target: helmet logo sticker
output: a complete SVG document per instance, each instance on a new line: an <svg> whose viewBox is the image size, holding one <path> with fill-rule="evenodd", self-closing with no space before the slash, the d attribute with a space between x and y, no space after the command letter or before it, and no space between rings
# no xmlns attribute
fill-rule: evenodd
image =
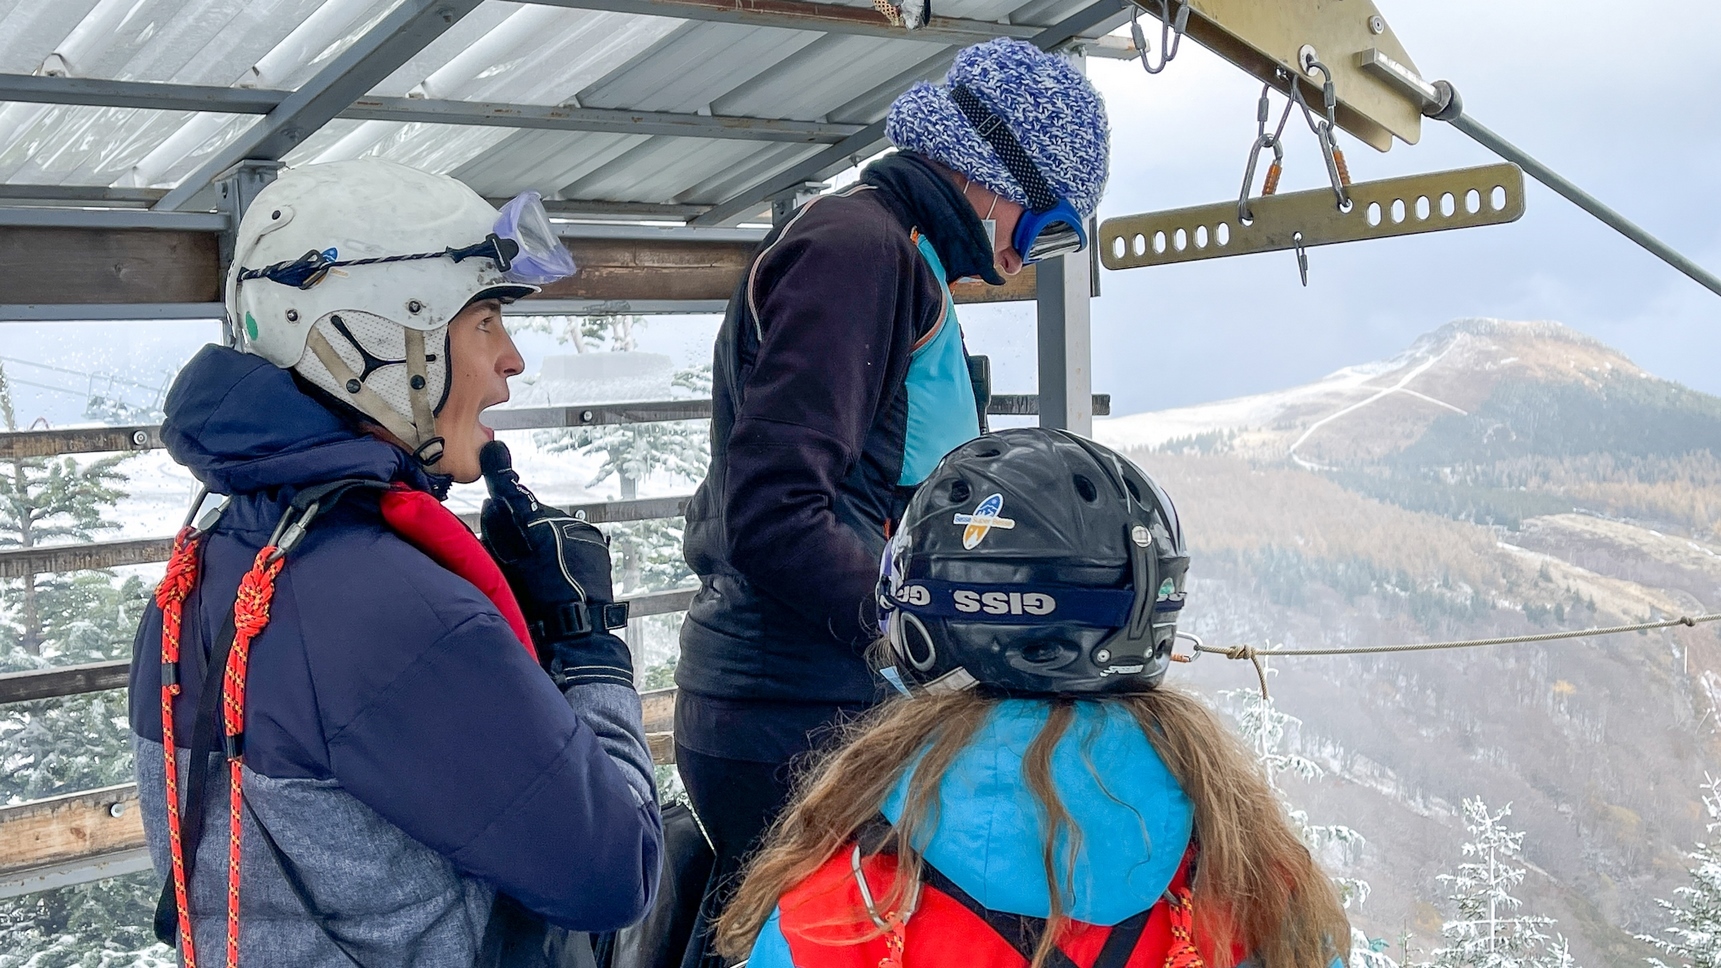
<svg viewBox="0 0 1721 968"><path fill-rule="evenodd" d="M993 527L1007 530L1015 528L1015 520L1001 516L1003 497L1001 493L994 493L983 500L972 514L955 513L953 520L954 524L966 526L963 537L963 545L965 549L971 550L977 547Z"/></svg>
<svg viewBox="0 0 1721 968"><path fill-rule="evenodd" d="M985 612L990 615L1025 615L1043 616L1052 614L1057 608L1057 601L1049 594L1033 592L980 592L969 589L958 589L952 592L953 605L957 611L965 613Z"/></svg>

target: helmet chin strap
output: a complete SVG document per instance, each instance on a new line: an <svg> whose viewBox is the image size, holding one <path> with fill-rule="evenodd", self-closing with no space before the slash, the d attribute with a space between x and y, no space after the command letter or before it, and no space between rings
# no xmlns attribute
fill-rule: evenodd
<svg viewBox="0 0 1721 968"><path fill-rule="evenodd" d="M313 327L308 335L307 346L329 372L350 405L375 421L401 441L422 465L429 467L439 462L443 454L444 440L435 434L435 416L429 396L428 371L424 332L405 328L406 364L409 376L409 398L414 418L409 420L366 384L357 372L342 359L319 327Z"/></svg>

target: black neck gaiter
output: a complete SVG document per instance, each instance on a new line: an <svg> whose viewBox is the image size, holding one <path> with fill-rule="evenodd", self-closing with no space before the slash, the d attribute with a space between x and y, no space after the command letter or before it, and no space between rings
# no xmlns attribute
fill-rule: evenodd
<svg viewBox="0 0 1721 968"><path fill-rule="evenodd" d="M994 265L992 246L981 220L961 191L921 156L906 152L896 152L873 162L861 173L861 182L878 187L881 196L907 228L917 228L928 238L944 265L948 282L977 275L992 285L1004 285L1004 280Z"/></svg>

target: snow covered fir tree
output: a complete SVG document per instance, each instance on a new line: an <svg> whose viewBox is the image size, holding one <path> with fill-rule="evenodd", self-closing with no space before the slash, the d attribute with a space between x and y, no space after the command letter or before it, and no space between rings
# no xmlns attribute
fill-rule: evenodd
<svg viewBox="0 0 1721 968"><path fill-rule="evenodd" d="M1359 859L1367 840L1356 830L1343 824L1314 824L1306 811L1294 805L1280 783L1279 776L1287 774L1304 781L1316 781L1326 774L1320 764L1298 752L1295 740L1303 721L1277 708L1266 692L1250 689L1224 690L1220 694L1237 725L1238 730L1262 765L1270 786L1279 796L1288 817L1313 855L1326 866L1350 867ZM1385 953L1388 943L1382 939L1372 939L1353 926L1349 962L1350 968L1398 968L1397 963ZM1346 909L1360 908L1371 892L1368 881L1340 874L1333 878ZM1262 676L1267 677L1274 673L1269 661L1263 658Z"/></svg>
<svg viewBox="0 0 1721 968"><path fill-rule="evenodd" d="M82 966L154 968L173 964L170 951L154 942L148 927L157 884L154 873L149 872L0 900L0 968L64 968ZM136 576L121 579L103 570L51 575L26 574L0 581L0 672L15 672L129 657L132 638L149 590ZM127 782L133 775L123 690L0 706L0 804L10 804ZM121 494L120 457L89 460L13 457L0 463L0 549L33 547L46 542L91 539L113 526L108 516ZM18 429L11 393L0 366L0 414L8 431Z"/></svg>
<svg viewBox="0 0 1721 968"><path fill-rule="evenodd" d="M1454 873L1439 878L1452 890L1448 898L1456 913L1441 929L1445 945L1434 950L1425 968L1574 968L1565 937L1552 937L1545 931L1555 923L1551 918L1521 912L1524 903L1514 894L1527 873L1520 859L1524 832L1510 830L1503 822L1511 813L1510 804L1495 813L1479 798L1466 798L1462 806L1465 826L1471 839L1460 847L1464 860Z"/></svg>
<svg viewBox="0 0 1721 968"><path fill-rule="evenodd" d="M1691 885L1678 888L1672 900L1657 899L1669 922L1657 935L1638 935L1639 939L1652 945L1669 957L1646 959L1656 968L1721 968L1721 844L1700 841L1688 854ZM1707 775L1701 802L1708 816L1707 832L1712 834L1721 828L1721 778Z"/></svg>
<svg viewBox="0 0 1721 968"><path fill-rule="evenodd" d="M532 440L547 454L565 453L599 457L601 462L585 486L599 487L614 479L622 500L639 498L641 484L649 478L678 493L689 493L704 478L709 460L709 426L706 420L609 425L536 431ZM611 538L618 594L630 595L676 588L690 583L693 577L682 558L683 521L677 516L601 526ZM654 377L618 367L625 375L597 382L612 399L592 399L591 381L558 390L550 373L541 374L535 392L548 401L557 393L581 393L581 399L555 402L606 403L648 399L709 398L712 389L710 365L674 370L666 357L655 357L662 373ZM638 315L536 318L524 321L524 329L551 334L580 354L602 355L604 364L649 357L638 352L638 334L649 322ZM627 640L641 659L641 689L671 686L681 615L646 616L630 624Z"/></svg>

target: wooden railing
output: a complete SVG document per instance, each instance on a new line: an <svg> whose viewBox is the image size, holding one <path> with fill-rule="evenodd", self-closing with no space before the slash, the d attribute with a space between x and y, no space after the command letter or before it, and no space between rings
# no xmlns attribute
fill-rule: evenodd
<svg viewBox="0 0 1721 968"><path fill-rule="evenodd" d="M135 785L127 784L0 808L0 898L128 873L148 868ZM171 537L157 537L56 545L0 551L0 580L64 571L100 569L165 561L171 549ZM683 420L708 419L713 411L709 399L492 410L485 420L497 430L542 429ZM146 450L162 447L159 425L0 432L0 459ZM0 675L0 705L123 688L127 683L130 660L111 661ZM593 523L622 523L683 515L688 495L570 505ZM673 763L673 688L642 693L647 737L655 762ZM627 597L634 617L685 611L694 589L684 588ZM1038 414L1038 398L1031 395L993 395L987 412L1002 416L1032 416ZM1094 395L1094 414L1110 414L1110 396ZM462 519L475 528L474 515Z"/></svg>

